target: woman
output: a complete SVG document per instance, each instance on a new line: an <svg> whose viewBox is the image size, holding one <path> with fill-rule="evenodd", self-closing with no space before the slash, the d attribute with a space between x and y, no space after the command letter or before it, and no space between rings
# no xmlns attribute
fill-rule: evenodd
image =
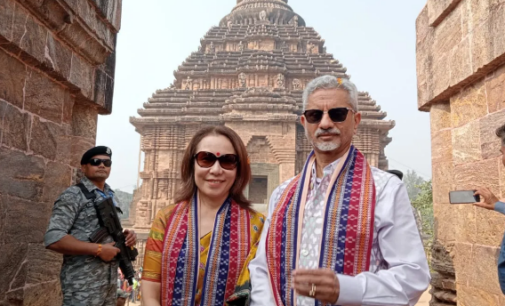
<svg viewBox="0 0 505 306"><path fill-rule="evenodd" d="M246 149L239 136L232 129L222 126L204 128L195 134L186 150L181 167L182 187L174 199L177 204L161 209L154 220L146 246L142 279L142 298L145 306L192 305L226 305L226 301L248 299L249 276L247 267L248 263L254 256L263 225L264 216L250 209L250 203L243 195L244 190L250 179L251 172Z"/></svg>

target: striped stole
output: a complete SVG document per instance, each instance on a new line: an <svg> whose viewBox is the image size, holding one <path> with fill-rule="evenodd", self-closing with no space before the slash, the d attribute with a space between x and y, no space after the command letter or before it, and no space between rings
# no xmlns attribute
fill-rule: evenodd
<svg viewBox="0 0 505 306"><path fill-rule="evenodd" d="M228 199L217 212L206 265L200 305L224 305L227 298L233 294L237 280L250 251L250 214L248 210L242 208L234 202ZM168 220L162 254L162 271L161 306L177 305L186 306L194 306L197 289L197 282L200 260L200 235L198 231L198 199L196 193L191 202L180 202Z"/></svg>
<svg viewBox="0 0 505 306"><path fill-rule="evenodd" d="M340 161L333 174L326 193L325 202L324 223L320 248L319 268L328 268L333 270L337 273L354 276L369 269L373 237L375 198L375 186L371 170L363 154L353 146ZM301 242L301 233L305 206L309 188L311 171L315 161L314 152L311 152L301 173L290 182L278 202L272 216L266 242L266 252L270 283L277 306L294 305L296 301L296 295L291 287L293 270L297 269ZM316 300L316 306L321 304Z"/></svg>

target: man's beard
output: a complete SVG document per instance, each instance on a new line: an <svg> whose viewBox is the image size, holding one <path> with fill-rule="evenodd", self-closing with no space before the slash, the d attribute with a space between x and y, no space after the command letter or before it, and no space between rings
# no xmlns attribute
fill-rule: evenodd
<svg viewBox="0 0 505 306"><path fill-rule="evenodd" d="M340 130L336 128L332 128L327 130L319 129L315 132L314 137L315 138L311 138L308 133L307 129L305 129L305 134L308 140L311 142L312 146L323 152L328 152L336 150L340 147L341 143L339 141L338 143L334 142L324 142L326 141L318 142L316 141L317 137L324 134L329 134L340 135L341 131Z"/></svg>

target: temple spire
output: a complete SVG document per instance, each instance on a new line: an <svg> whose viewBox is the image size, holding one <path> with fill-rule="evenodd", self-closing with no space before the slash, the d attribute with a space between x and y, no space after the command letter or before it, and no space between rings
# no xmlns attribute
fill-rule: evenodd
<svg viewBox="0 0 505 306"><path fill-rule="evenodd" d="M276 25L291 24L297 26L305 26L305 22L302 17L295 13L291 7L287 4L289 0L237 0L237 4L233 9L231 13L221 20L220 26L229 26L233 24L247 25L262 24L278 24Z"/></svg>

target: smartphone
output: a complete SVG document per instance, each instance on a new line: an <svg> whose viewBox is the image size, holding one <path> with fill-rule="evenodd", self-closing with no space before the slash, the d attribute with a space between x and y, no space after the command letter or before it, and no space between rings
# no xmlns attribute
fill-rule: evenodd
<svg viewBox="0 0 505 306"><path fill-rule="evenodd" d="M450 203L453 204L472 204L480 202L480 197L481 196L477 195L474 196L475 190L461 190L457 191L450 191L449 193Z"/></svg>

